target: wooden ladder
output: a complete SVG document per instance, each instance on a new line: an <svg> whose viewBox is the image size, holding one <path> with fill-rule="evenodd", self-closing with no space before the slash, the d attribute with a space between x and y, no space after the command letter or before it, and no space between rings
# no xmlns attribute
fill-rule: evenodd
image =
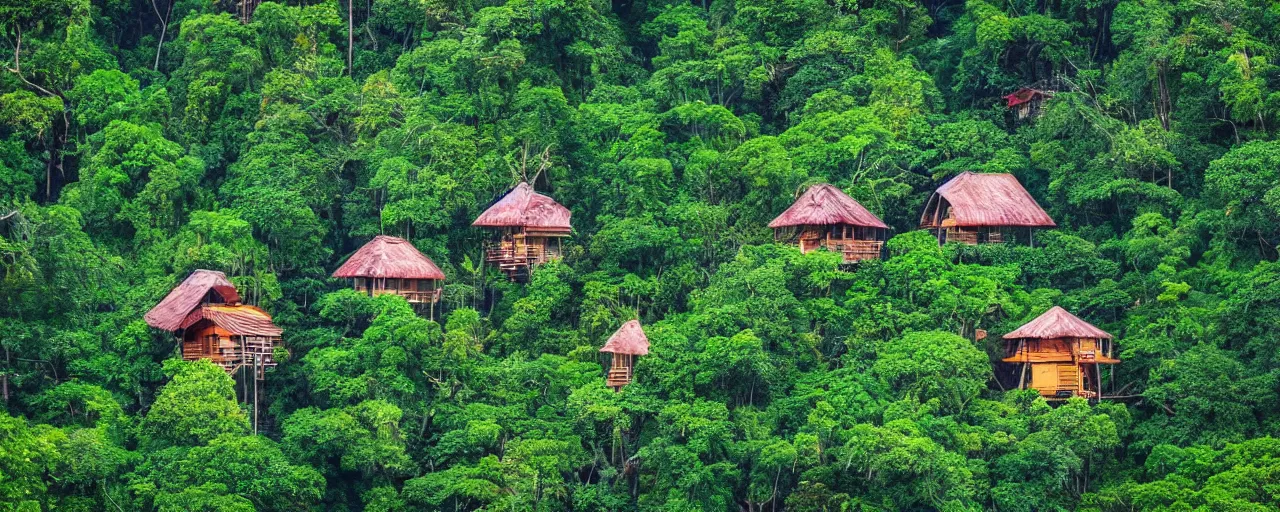
<svg viewBox="0 0 1280 512"><path fill-rule="evenodd" d="M1080 376L1079 367L1075 366L1060 365L1058 369L1058 387L1060 390L1065 389L1076 391L1080 390Z"/></svg>
<svg viewBox="0 0 1280 512"><path fill-rule="evenodd" d="M611 368L607 377L607 386L612 387L620 387L630 383L630 376L627 368Z"/></svg>

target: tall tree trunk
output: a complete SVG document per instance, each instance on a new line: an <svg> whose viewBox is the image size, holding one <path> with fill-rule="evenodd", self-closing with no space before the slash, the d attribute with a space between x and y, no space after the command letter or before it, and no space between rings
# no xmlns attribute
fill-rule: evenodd
<svg viewBox="0 0 1280 512"><path fill-rule="evenodd" d="M171 15L173 5L173 1L171 0L165 14L162 16L154 0L150 2L162 26L162 30L158 40L155 58L153 66L153 71L158 71L158 66L161 55L162 46L167 33L168 20Z"/></svg>
<svg viewBox="0 0 1280 512"><path fill-rule="evenodd" d="M354 42L353 31L353 8L354 0L348 0L348 47L347 56L348 72L349 76L353 76L353 46Z"/></svg>
<svg viewBox="0 0 1280 512"><path fill-rule="evenodd" d="M1156 63L1157 69L1157 85L1158 89L1157 110L1157 114L1160 120L1162 128L1167 131L1170 129L1171 105L1170 95L1167 82L1167 64L1162 61Z"/></svg>

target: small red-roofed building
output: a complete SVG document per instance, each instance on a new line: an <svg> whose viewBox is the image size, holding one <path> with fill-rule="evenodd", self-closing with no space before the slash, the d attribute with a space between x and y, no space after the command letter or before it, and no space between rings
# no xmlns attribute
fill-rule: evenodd
<svg viewBox="0 0 1280 512"><path fill-rule="evenodd" d="M445 276L439 267L429 258L416 249L413 244L401 238L380 234L356 251L333 273L332 277L351 280L355 290L372 296L391 294L402 296L410 303L435 303L439 301Z"/></svg>
<svg viewBox="0 0 1280 512"><path fill-rule="evenodd" d="M864 260L880 258L887 235L888 227L883 221L837 187L827 184L818 184L810 187L786 210L768 224L774 231L776 240L797 245L803 253L822 248L841 253L844 263L852 263Z"/></svg>
<svg viewBox="0 0 1280 512"><path fill-rule="evenodd" d="M1034 229L1057 227L1055 222L1013 175L1000 173L983 173L963 172L940 186L930 198L921 217L920 228L932 231L941 243L951 241L972 245L983 243L1003 243L1025 236L1027 243L1032 243Z"/></svg>
<svg viewBox="0 0 1280 512"><path fill-rule="evenodd" d="M1053 97L1053 92L1027 87L1023 87L1012 93L1003 97L1006 102L1006 107L1013 112L1018 120L1023 120L1038 117L1042 111L1042 106L1045 101Z"/></svg>
<svg viewBox="0 0 1280 512"><path fill-rule="evenodd" d="M282 329L274 325L271 316L260 308L248 305L206 305L193 310L181 324L182 336L182 354L184 360L208 359L232 373L242 366L254 366L254 359L258 359L257 372L276 365L273 354L274 348L280 344Z"/></svg>
<svg viewBox="0 0 1280 512"><path fill-rule="evenodd" d="M632 381L636 356L647 355L649 351L649 341L638 320L630 320L622 325L607 341L600 352L612 354L612 363L606 379L607 385L617 391Z"/></svg>
<svg viewBox="0 0 1280 512"><path fill-rule="evenodd" d="M1060 307L1055 306L1033 320L1004 336L1006 356L1002 361L1022 365L1018 383L1019 389L1036 389L1045 399L1058 400L1079 396L1094 399L1101 397L1101 378L1100 365L1120 363L1114 356L1114 343L1112 335L1081 319Z"/></svg>
<svg viewBox="0 0 1280 512"><path fill-rule="evenodd" d="M232 374L241 367L252 367L256 369L255 377L261 380L263 369L276 365L273 352L281 343L282 330L274 324L270 315L258 307L240 304L240 297L235 287L222 272L197 269L145 315L144 319L150 326L170 332L180 339L183 360L208 359Z"/></svg>
<svg viewBox="0 0 1280 512"><path fill-rule="evenodd" d="M535 192L529 183L521 182L483 212L471 225L492 229L500 233L500 240L489 245L486 250L486 261L496 265L513 281L524 281L528 279L530 267L563 257L562 239L571 235L570 211L550 197Z"/></svg>

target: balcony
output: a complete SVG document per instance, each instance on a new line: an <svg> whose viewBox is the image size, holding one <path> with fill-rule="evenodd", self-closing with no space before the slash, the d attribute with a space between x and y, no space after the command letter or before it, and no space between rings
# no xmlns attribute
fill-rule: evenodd
<svg viewBox="0 0 1280 512"><path fill-rule="evenodd" d="M870 240L840 239L823 239L801 239L799 244L802 251L806 253L819 248L823 248L843 254L843 263L854 263L866 260L880 259L884 245L884 241Z"/></svg>
<svg viewBox="0 0 1280 512"><path fill-rule="evenodd" d="M540 247L522 244L516 245L504 243L486 248L486 261L497 265L504 271L514 267L523 266L539 262L541 254Z"/></svg>
<svg viewBox="0 0 1280 512"><path fill-rule="evenodd" d="M850 240L832 242L838 252L842 252L844 263L853 263L866 260L873 260L880 259L884 245L884 241Z"/></svg>
<svg viewBox="0 0 1280 512"><path fill-rule="evenodd" d="M422 291L417 291L390 289L376 289L372 291L372 296L391 295L398 295L404 298L408 302L412 304L416 304L420 303L425 304L438 302L442 295L442 289L438 289Z"/></svg>

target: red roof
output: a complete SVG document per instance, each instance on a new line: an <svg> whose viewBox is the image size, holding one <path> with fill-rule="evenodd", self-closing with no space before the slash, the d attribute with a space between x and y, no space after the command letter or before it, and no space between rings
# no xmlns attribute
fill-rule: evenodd
<svg viewBox="0 0 1280 512"><path fill-rule="evenodd" d="M213 305L198 308L191 312L181 323L180 327L185 329L203 320L207 320L235 335L262 336L276 337L281 335L283 331L273 323L270 315L261 309L254 306L244 305Z"/></svg>
<svg viewBox="0 0 1280 512"><path fill-rule="evenodd" d="M1030 88L1022 88L1012 93L1003 97L1007 103L1007 108L1011 108L1036 99L1052 98L1052 93Z"/></svg>
<svg viewBox="0 0 1280 512"><path fill-rule="evenodd" d="M525 182L521 182L503 197L492 205L473 222L472 226L491 227L519 227L549 231L571 231L570 217L572 212L548 196L534 192L531 186Z"/></svg>
<svg viewBox="0 0 1280 512"><path fill-rule="evenodd" d="M608 340L600 352L607 352L620 354L645 355L649 352L649 342L638 320L630 320L622 325Z"/></svg>
<svg viewBox="0 0 1280 512"><path fill-rule="evenodd" d="M964 172L939 187L934 194L948 201L957 226L999 226L1056 227L1056 223L1038 204L1012 174L984 174ZM930 219L922 217L922 224L928 224ZM930 212L926 208L925 217ZM936 198L931 198L930 203L934 202Z"/></svg>
<svg viewBox="0 0 1280 512"><path fill-rule="evenodd" d="M796 202L769 224L770 228L807 225L849 225L887 229L888 225L838 188L828 184L819 184L810 187Z"/></svg>
<svg viewBox="0 0 1280 512"><path fill-rule="evenodd" d="M196 270L166 296L163 300L144 315L144 319L150 326L169 331L177 331L185 317L202 303L209 292L214 290L224 303L236 303L241 300L234 286L222 272L207 270Z"/></svg>
<svg viewBox="0 0 1280 512"><path fill-rule="evenodd" d="M433 261L419 251L407 240L393 236L379 235L356 251L352 256L331 275L337 278L352 278L356 277L375 278L421 279L445 280L445 275Z"/></svg>
<svg viewBox="0 0 1280 512"><path fill-rule="evenodd" d="M1003 339L1017 339L1021 338L1034 339L1079 338L1112 339L1112 335L1081 319L1060 307L1056 306L1012 332L1004 335Z"/></svg>

